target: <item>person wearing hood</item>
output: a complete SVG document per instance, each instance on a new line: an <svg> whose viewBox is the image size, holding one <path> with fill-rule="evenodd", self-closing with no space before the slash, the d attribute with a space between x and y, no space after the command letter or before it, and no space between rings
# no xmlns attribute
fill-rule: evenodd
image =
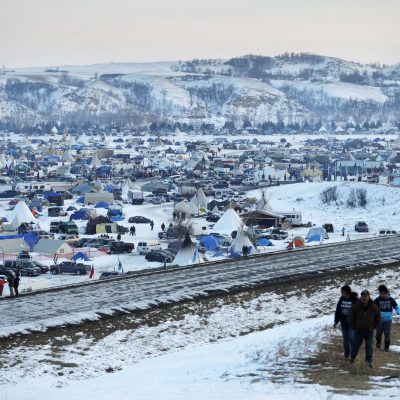
<svg viewBox="0 0 400 400"><path fill-rule="evenodd" d="M365 359L366 365L372 368L373 354L372 339L373 341L373 331L380 325L380 314L378 306L372 301L368 290L363 290L361 293L360 300L353 305L348 316L348 321L349 325L354 331L353 341L351 348L350 361L353 362L357 356L360 348L363 341L365 341Z"/></svg>
<svg viewBox="0 0 400 400"><path fill-rule="evenodd" d="M343 340L344 357L349 358L351 349L351 345L353 337L353 332L351 328L348 323L348 315L353 304L355 304L358 300L358 295L356 292L352 292L350 286L344 285L341 289L341 296L337 304L334 320L334 324L333 326L335 329L339 322L340 322Z"/></svg>
<svg viewBox="0 0 400 400"><path fill-rule="evenodd" d="M378 286L379 296L373 302L379 307L380 313L381 321L376 331L376 346L379 350L381 347L381 343L382 335L384 332L384 350L389 352L390 342L390 337L392 320L393 310L399 315L400 313L400 308L397 304L395 300L390 296L388 288L384 285Z"/></svg>

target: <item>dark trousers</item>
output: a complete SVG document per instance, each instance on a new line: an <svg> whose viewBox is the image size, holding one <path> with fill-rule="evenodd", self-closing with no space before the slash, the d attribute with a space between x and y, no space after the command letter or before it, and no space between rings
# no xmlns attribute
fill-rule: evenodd
<svg viewBox="0 0 400 400"><path fill-rule="evenodd" d="M342 323L341 324L341 328L343 340L343 343L344 355L346 358L350 356L352 340L353 340L354 331L351 329L349 325Z"/></svg>
<svg viewBox="0 0 400 400"><path fill-rule="evenodd" d="M389 348L390 342L390 337L392 321L388 321L381 321L376 331L376 340L378 344L381 344L382 334L384 334L385 348Z"/></svg>
<svg viewBox="0 0 400 400"><path fill-rule="evenodd" d="M351 358L354 359L358 354L360 348L363 341L365 341L365 361L368 362L372 362L373 354L372 342L373 340L373 332L372 330L370 331L354 331L353 339L351 349Z"/></svg>

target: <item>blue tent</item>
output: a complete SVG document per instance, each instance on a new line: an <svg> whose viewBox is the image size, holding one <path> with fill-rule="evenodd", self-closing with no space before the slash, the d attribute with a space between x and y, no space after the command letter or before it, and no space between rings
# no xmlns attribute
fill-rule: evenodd
<svg viewBox="0 0 400 400"><path fill-rule="evenodd" d="M79 259L83 259L84 261L88 261L89 259L89 258L86 254L82 252L79 252L77 253L71 258L75 261Z"/></svg>
<svg viewBox="0 0 400 400"><path fill-rule="evenodd" d="M306 240L307 243L315 241L319 242L321 241L321 237L318 235L314 235L312 236Z"/></svg>
<svg viewBox="0 0 400 400"><path fill-rule="evenodd" d="M26 233L28 234L23 235L23 237L25 241L29 246L30 247L30 251L33 251L33 248L39 240L39 237L30 233Z"/></svg>
<svg viewBox="0 0 400 400"><path fill-rule="evenodd" d="M2 217L1 220L1 222L8 222L8 219L6 217Z"/></svg>
<svg viewBox="0 0 400 400"><path fill-rule="evenodd" d="M87 210L83 209L75 211L70 217L70 220L84 220L88 219L88 214Z"/></svg>
<svg viewBox="0 0 400 400"><path fill-rule="evenodd" d="M78 203L84 203L84 196L82 196L80 197L75 201Z"/></svg>
<svg viewBox="0 0 400 400"><path fill-rule="evenodd" d="M120 215L118 215L111 218L112 223L113 222L119 222L123 220L123 217Z"/></svg>
<svg viewBox="0 0 400 400"><path fill-rule="evenodd" d="M201 246L202 245L203 245L207 251L212 251L216 250L219 246L218 240L215 237L211 236L205 236L200 239Z"/></svg>
<svg viewBox="0 0 400 400"><path fill-rule="evenodd" d="M228 257L230 258L234 258L241 257L242 255L242 254L235 252L231 252L233 253L230 253Z"/></svg>
<svg viewBox="0 0 400 400"><path fill-rule="evenodd" d="M114 188L113 185L108 184L104 186L104 191L106 191L112 193Z"/></svg>
<svg viewBox="0 0 400 400"><path fill-rule="evenodd" d="M224 255L222 251L220 250L218 250L214 253L213 257L219 257Z"/></svg>
<svg viewBox="0 0 400 400"><path fill-rule="evenodd" d="M256 242L257 247L258 246L273 246L272 242L269 240L265 238L262 238L260 239Z"/></svg>
<svg viewBox="0 0 400 400"><path fill-rule="evenodd" d="M95 208L107 208L105 209L109 208L109 204L108 203L104 201L99 201L101 202L96 203Z"/></svg>

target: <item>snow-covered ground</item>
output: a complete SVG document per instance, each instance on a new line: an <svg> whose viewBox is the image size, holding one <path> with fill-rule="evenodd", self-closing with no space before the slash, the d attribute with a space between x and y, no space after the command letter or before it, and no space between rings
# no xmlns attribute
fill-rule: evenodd
<svg viewBox="0 0 400 400"><path fill-rule="evenodd" d="M103 335L95 325L92 330L54 332L40 344L29 341L23 345L17 343L0 353L0 362L2 366L2 381L0 400L31 400L39 398L66 399L81 399L88 396L95 396L100 400L123 398L179 400L188 399L286 399L371 399L377 396L381 399L396 398L400 385L399 381L391 381L390 388L377 384L373 390L356 394L332 394L327 387L305 383L295 363L315 354L320 344L330 339L334 310L342 281L338 279L329 283L301 285L292 289L276 287L249 297L240 294L226 302L222 299L207 304L195 303L188 305L183 313L172 310L157 311L146 320L140 316L132 317L136 325L127 320L125 325ZM389 282L393 295L399 294L398 268L367 276L349 282L355 291L368 287L374 296L378 283ZM394 343L393 351L397 351L398 343ZM278 373L285 379L275 379ZM113 326L111 321L104 326Z"/></svg>
<svg viewBox="0 0 400 400"><path fill-rule="evenodd" d="M310 183L283 185L266 189L266 196L274 211L288 212L293 210L301 211L303 223L311 222L317 226L327 223L333 223L335 230L324 243L328 243L347 240L347 235L351 240L376 236L379 229L388 229L400 231L400 213L397 208L400 201L400 189L387 186L363 183L339 182L330 182ZM160 205L147 205L137 206L128 204L124 205L125 220L120 224L129 227L127 220L130 216L141 215L153 220L155 225L152 232L148 224L135 224L136 230L136 236L122 235L122 240L134 243L136 248L139 241L148 240L158 240L157 234L161 229L162 222L167 226L172 220L173 203L167 203ZM95 280L104 271L111 271L118 267L118 258L121 262L125 272L161 266L160 263L147 261L135 251L131 254L107 255L96 251L91 254L95 270ZM45 287L62 285L89 280L88 276L58 275L44 274L33 278L23 277L21 283L21 290L28 288L37 289ZM274 246L258 248L262 252L269 252L286 249L289 240L296 236L306 237L309 228L296 228L289 230L289 239L272 241ZM346 204L350 191L359 188L366 190L368 203L366 208L349 208ZM339 194L337 204L323 205L320 199L320 194L325 188L337 186ZM358 233L354 231L354 226L357 221L366 221L369 226L369 233ZM37 220L41 228L48 230L52 219L46 216L47 212ZM0 201L1 214L7 217L11 213L7 208L7 201ZM49 265L53 263L52 257L35 256L43 263ZM258 189L247 193L248 197L260 198L262 192ZM87 221L77 221L81 233ZM211 227L203 218L195 218L196 222L206 224ZM212 252L205 255L211 260L216 260ZM66 207L75 204L75 200L67 200ZM99 214L106 213L106 209L95 209ZM342 227L346 228L346 235L342 236ZM318 245L319 243L312 242L308 245ZM164 242L162 246L166 248L168 243Z"/></svg>

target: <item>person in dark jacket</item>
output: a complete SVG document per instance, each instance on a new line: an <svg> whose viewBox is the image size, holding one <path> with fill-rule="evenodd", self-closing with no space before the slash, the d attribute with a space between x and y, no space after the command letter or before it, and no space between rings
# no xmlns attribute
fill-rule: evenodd
<svg viewBox="0 0 400 400"><path fill-rule="evenodd" d="M14 295L14 280L15 276L13 271L9 271L7 278L7 280L9 287L10 297L13 297Z"/></svg>
<svg viewBox="0 0 400 400"><path fill-rule="evenodd" d="M348 315L353 304L355 304L358 300L358 295L356 292L352 292L350 286L344 285L341 289L341 296L337 304L334 320L334 324L333 327L336 328L337 324L340 322L343 340L344 357L349 358L351 349L351 345L353 338L353 331L348 323Z"/></svg>
<svg viewBox="0 0 400 400"><path fill-rule="evenodd" d="M13 284L15 296L17 297L19 293L18 289L19 287L21 273L19 269L20 268L17 268L16 273L14 278L14 282Z"/></svg>
<svg viewBox="0 0 400 400"><path fill-rule="evenodd" d="M165 229L165 224L163 223L162 222L161 227L162 231L166 230Z"/></svg>
<svg viewBox="0 0 400 400"><path fill-rule="evenodd" d="M365 359L366 365L372 368L373 352L372 344L373 336L373 331L379 326L380 320L380 314L379 309L371 299L368 290L363 290L361 293L360 300L353 305L348 316L348 321L349 325L354 331L353 341L351 348L350 361L353 362L357 356L362 342L365 341Z"/></svg>
<svg viewBox="0 0 400 400"><path fill-rule="evenodd" d="M390 296L388 288L384 285L379 285L378 290L380 295L373 302L379 307L380 313L381 321L376 331L376 347L379 348L381 347L381 341L383 332L384 334L384 350L389 352L390 342L390 337L392 320L393 310L398 314L400 314L400 308L397 304L395 300Z"/></svg>

